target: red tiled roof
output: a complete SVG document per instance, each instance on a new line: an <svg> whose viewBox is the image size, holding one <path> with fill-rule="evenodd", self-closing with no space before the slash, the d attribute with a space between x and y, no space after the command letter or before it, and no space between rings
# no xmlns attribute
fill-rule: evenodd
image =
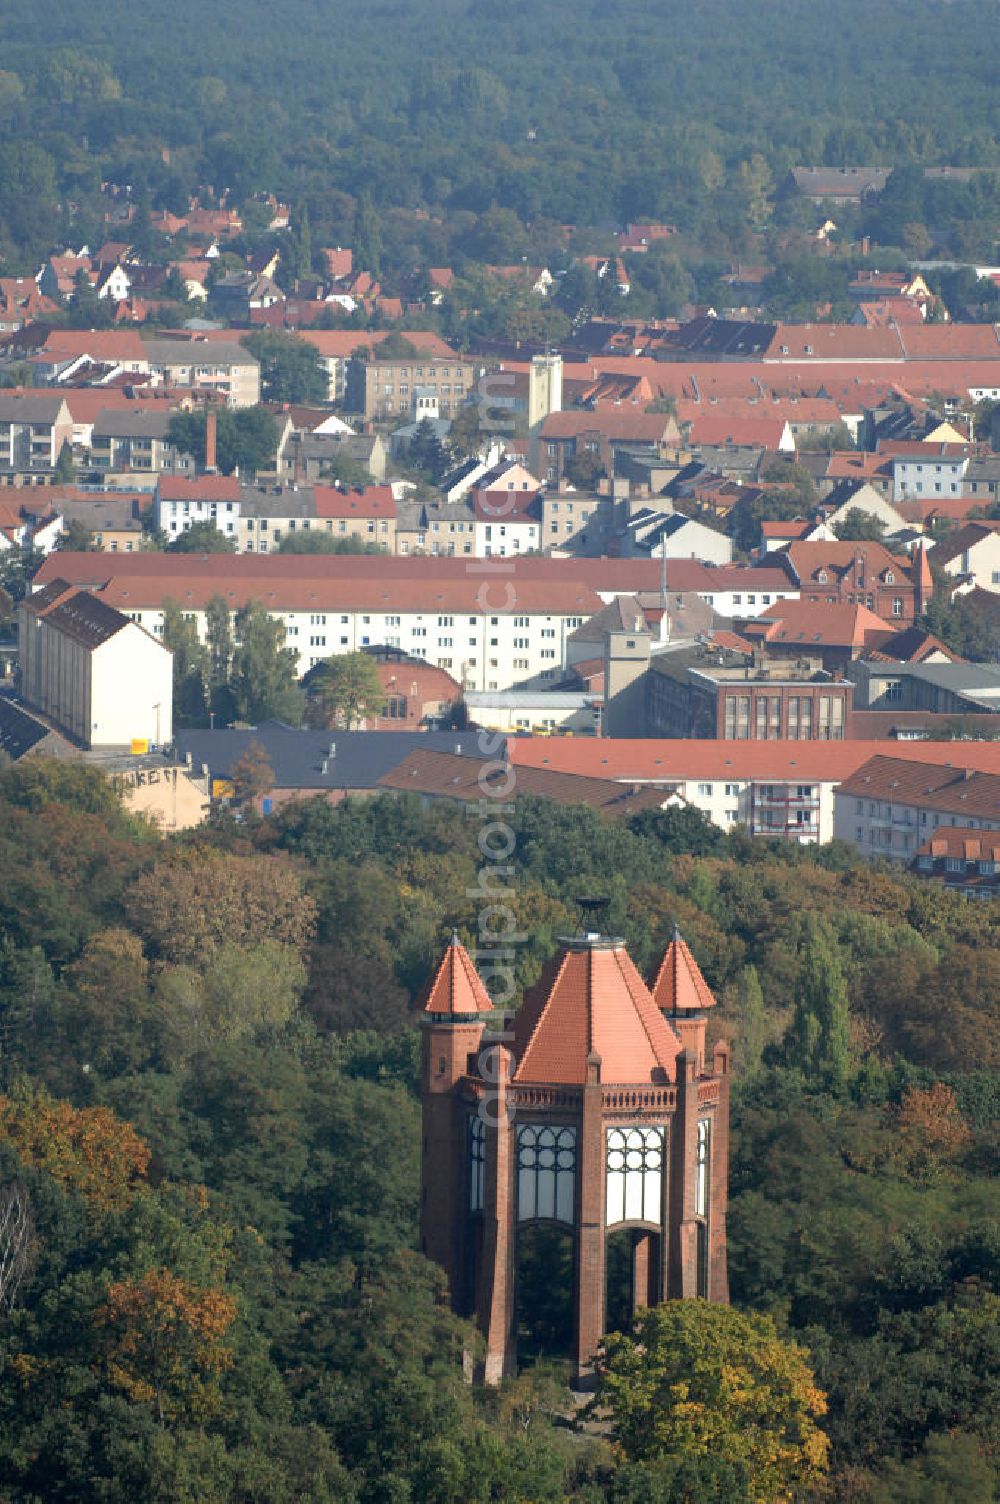
<svg viewBox="0 0 1000 1504"><path fill-rule="evenodd" d="M904 804L929 807L942 812L1000 820L1000 743L979 744L980 756L974 760L968 749L976 744L955 742L949 744L922 744L932 754L915 766L912 761L901 758L896 748L891 756L881 753L869 759L841 784L839 792L849 795ZM952 755L947 760L941 749L944 745Z"/></svg>
<svg viewBox="0 0 1000 1504"><path fill-rule="evenodd" d="M418 999L417 1008L424 1013L453 1016L459 1015L468 1016L493 1011L493 1005L482 981L465 948L455 934L446 949L435 973Z"/></svg>
<svg viewBox="0 0 1000 1504"><path fill-rule="evenodd" d="M684 779L719 780L802 780L838 782L851 776L866 762L884 749L884 743L860 740L830 741L766 741L517 737L507 740L507 758L516 766L547 767L569 773L639 782L675 783ZM927 743L901 742L892 755L907 762L964 765L1000 773L1000 742Z"/></svg>
<svg viewBox="0 0 1000 1504"><path fill-rule="evenodd" d="M352 488L346 491L334 486L316 485L314 489L316 516L320 518L338 518L351 516L373 518L396 518L396 505L390 486L371 486Z"/></svg>
<svg viewBox="0 0 1000 1504"><path fill-rule="evenodd" d="M541 428L541 439L546 440L577 437L583 433L596 432L614 440L654 443L661 441L673 422L668 414L650 414L612 408L601 408L594 411L573 411L549 413Z"/></svg>
<svg viewBox="0 0 1000 1504"><path fill-rule="evenodd" d="M71 359L81 355L88 355L96 359L113 362L148 362L147 350L139 334L129 330L114 329L96 330L78 330L61 328L50 331L42 348L45 355L56 358Z"/></svg>
<svg viewBox="0 0 1000 1504"><path fill-rule="evenodd" d="M969 862L988 861L1000 861L1000 833L992 833L960 826L948 827L941 826L918 849L918 855L928 855L936 857L957 857Z"/></svg>
<svg viewBox="0 0 1000 1504"><path fill-rule="evenodd" d="M764 637L767 642L809 646L816 644L826 646L863 647L873 636L881 640L893 629L865 605L843 603L815 603L798 600L779 602L766 609L743 629L748 637Z"/></svg>
<svg viewBox="0 0 1000 1504"><path fill-rule="evenodd" d="M675 930L674 937L667 949L652 989L653 998L660 1009L668 1013L697 1011L716 1006L716 1001L679 930Z"/></svg>
<svg viewBox="0 0 1000 1504"><path fill-rule="evenodd" d="M161 476L157 483L157 490L161 500L182 501L238 501L241 494L239 480L233 477L205 475L194 479L166 476Z"/></svg>
<svg viewBox="0 0 1000 1504"><path fill-rule="evenodd" d="M759 447L773 450L778 448L784 435L786 423L782 417L762 416L742 419L717 416L709 410L693 422L689 437L691 445L732 445L740 447Z"/></svg>
<svg viewBox="0 0 1000 1504"><path fill-rule="evenodd" d="M583 1085L587 1079L588 1057L599 1056L601 1083L637 1085L673 1079L680 1042L665 1019L621 942L595 945L569 942L527 995L515 1018L515 1081Z"/></svg>

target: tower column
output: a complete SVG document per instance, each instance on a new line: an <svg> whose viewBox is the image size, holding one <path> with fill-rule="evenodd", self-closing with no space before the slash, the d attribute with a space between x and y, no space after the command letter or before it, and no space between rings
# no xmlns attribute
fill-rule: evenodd
<svg viewBox="0 0 1000 1504"><path fill-rule="evenodd" d="M600 1056L592 1052L587 1056L582 1108L579 1167L579 1199L577 1215L576 1282L577 1328L577 1378L583 1379L592 1372L592 1360L605 1328L605 1139L603 1122Z"/></svg>
<svg viewBox="0 0 1000 1504"><path fill-rule="evenodd" d="M486 1139L482 1279L477 1305L480 1326L487 1343L482 1380L493 1386L516 1371L514 1267L516 1227L516 1207L514 1191L514 1130L509 1099L511 1056L505 1047L498 1042L490 1049L489 1058L496 1066L489 1074L493 1077L482 1104L486 1126Z"/></svg>
<svg viewBox="0 0 1000 1504"><path fill-rule="evenodd" d="M697 1293L697 1223L695 1215L695 1194L698 1100L695 1056L685 1049L677 1056L677 1106L674 1118L670 1160L669 1217L670 1243L667 1295L671 1298L694 1298Z"/></svg>

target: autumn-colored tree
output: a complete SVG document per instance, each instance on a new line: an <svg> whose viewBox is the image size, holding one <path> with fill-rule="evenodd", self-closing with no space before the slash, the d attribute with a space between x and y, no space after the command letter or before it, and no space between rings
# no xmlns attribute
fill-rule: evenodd
<svg viewBox="0 0 1000 1504"><path fill-rule="evenodd" d="M954 1091L940 1080L927 1089L911 1086L906 1089L895 1113L900 1157L908 1167L925 1172L939 1160L953 1157L966 1147L972 1138L970 1128L959 1108Z"/></svg>
<svg viewBox="0 0 1000 1504"><path fill-rule="evenodd" d="M711 1455L746 1466L750 1481L750 1497L761 1504L797 1498L826 1471L828 1439L816 1424L827 1408L825 1396L817 1386L801 1346L779 1340L771 1318L703 1301L673 1301L638 1313L631 1335L615 1332L604 1339L596 1357L597 1390L590 1410L609 1417L615 1441L626 1460L640 1462Z"/></svg>
<svg viewBox="0 0 1000 1504"><path fill-rule="evenodd" d="M274 786L275 775L266 751L259 741L253 738L230 769L230 780L233 786L233 802L239 807L254 803L257 799L269 793Z"/></svg>
<svg viewBox="0 0 1000 1504"><path fill-rule="evenodd" d="M106 1212L124 1208L146 1176L151 1151L131 1126L105 1107L78 1109L41 1091L19 1098L0 1097L0 1142L11 1143L23 1163L43 1171L78 1194L95 1211Z"/></svg>
<svg viewBox="0 0 1000 1504"><path fill-rule="evenodd" d="M174 851L137 880L126 897L127 914L164 960L174 964L206 965L221 944L254 945L268 940L300 952L311 938L317 912L313 900L304 892L299 877L287 861L271 856L237 856L203 848Z"/></svg>
<svg viewBox="0 0 1000 1504"><path fill-rule="evenodd" d="M173 1419L198 1419L216 1413L222 1404L217 1379L233 1360L232 1350L222 1342L237 1315L236 1301L219 1289L202 1289L162 1268L149 1271L139 1279L128 1279L112 1284L95 1320L108 1332L107 1356L110 1376L135 1402L152 1404L161 1425Z"/></svg>
<svg viewBox="0 0 1000 1504"><path fill-rule="evenodd" d="M155 1030L151 1016L148 967L140 938L130 931L116 927L90 935L78 960L64 970L64 979L72 985L72 996L64 1011L66 1030L78 1049L80 1066L95 1067L106 1074L115 1074L144 1064L155 1045Z"/></svg>

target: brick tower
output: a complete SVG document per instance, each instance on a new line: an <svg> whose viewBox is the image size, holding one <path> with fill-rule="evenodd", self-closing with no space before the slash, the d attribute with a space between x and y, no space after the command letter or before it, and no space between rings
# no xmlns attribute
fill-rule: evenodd
<svg viewBox="0 0 1000 1504"><path fill-rule="evenodd" d="M728 1165L729 1053L721 1042L706 1062L706 1013L716 1003L685 941L675 932L650 991L619 940L590 933L561 941L561 950L523 1002L505 1043L487 1033L491 1002L466 951L454 938L424 995L422 1092L423 1120L421 1248L448 1272L453 1305L460 1314L475 1315L486 1342L484 1381L494 1383L517 1369L518 1240L539 1223L564 1229L572 1241L573 1351L578 1378L587 1378L595 1349L608 1327L606 1258L609 1234L628 1238L630 1309L668 1298L700 1296L724 1303L728 1298L725 1227Z"/></svg>

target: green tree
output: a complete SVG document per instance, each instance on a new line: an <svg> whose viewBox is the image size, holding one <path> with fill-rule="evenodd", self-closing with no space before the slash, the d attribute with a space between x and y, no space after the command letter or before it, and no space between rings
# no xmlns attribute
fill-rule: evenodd
<svg viewBox="0 0 1000 1504"><path fill-rule="evenodd" d="M773 1037L772 1031L769 1027L762 988L756 968L748 965L740 974L736 988L733 1009L738 1024L737 1061L739 1072L744 1079L754 1076L761 1070L764 1049Z"/></svg>
<svg viewBox="0 0 1000 1504"><path fill-rule="evenodd" d="M75 476L75 468L72 445L70 441L66 440L61 448L53 474L54 481L59 484L67 484L72 482Z"/></svg>
<svg viewBox="0 0 1000 1504"><path fill-rule="evenodd" d="M217 428L217 465L222 474L253 474L274 464L279 435L277 423L273 415L261 406L241 409L220 408L216 410ZM182 453L191 455L199 466L205 466L205 412L173 414L168 425L168 441Z"/></svg>
<svg viewBox="0 0 1000 1504"><path fill-rule="evenodd" d="M834 524L833 529L839 541L884 541L886 530L886 524L870 513L861 508L850 508L842 522Z"/></svg>
<svg viewBox="0 0 1000 1504"><path fill-rule="evenodd" d="M58 546L60 550L86 552L99 551L92 532L79 519L75 518L64 524L63 532L60 537Z"/></svg>
<svg viewBox="0 0 1000 1504"><path fill-rule="evenodd" d="M170 541L165 551L175 553L236 553L235 539L227 537L212 521L195 521Z"/></svg>
<svg viewBox="0 0 1000 1504"><path fill-rule="evenodd" d="M352 249L355 267L369 271L374 278L381 274L382 244L379 219L368 190L363 190L358 198L354 220Z"/></svg>
<svg viewBox="0 0 1000 1504"><path fill-rule="evenodd" d="M278 552L284 554L374 555L385 553L385 548L353 534L341 536L310 529L285 534L279 543Z"/></svg>
<svg viewBox="0 0 1000 1504"><path fill-rule="evenodd" d="M262 394L269 401L277 403L323 403L327 400L329 381L315 346L295 336L275 331L263 331L242 336L242 343L261 363Z"/></svg>
<svg viewBox="0 0 1000 1504"><path fill-rule="evenodd" d="M614 1437L629 1462L706 1457L744 1465L749 1473L749 1497L761 1504L772 1504L776 1498L797 1496L822 1476L827 1467L828 1440L817 1424L828 1408L800 1346L779 1340L771 1318L701 1301L673 1301L638 1313L631 1335L616 1333L604 1338L595 1361L597 1388L591 1410L609 1417Z"/></svg>
<svg viewBox="0 0 1000 1504"><path fill-rule="evenodd" d="M362 652L354 652L329 657L310 671L308 678L310 724L331 728L342 725L348 729L384 713L386 698L375 663L369 654Z"/></svg>
<svg viewBox="0 0 1000 1504"><path fill-rule="evenodd" d="M253 724L273 717L296 726L302 723L304 696L297 683L297 654L294 649L284 646L285 630L283 622L274 617L258 602L252 601L237 613L235 624L235 648L233 656L231 682L237 714L240 720Z"/></svg>
<svg viewBox="0 0 1000 1504"><path fill-rule="evenodd" d="M212 707L221 713L225 708L219 697L224 698L230 683L234 650L232 614L228 602L221 596L215 595L206 604L207 683Z"/></svg>
<svg viewBox="0 0 1000 1504"><path fill-rule="evenodd" d="M232 783L234 803L238 806L253 804L259 798L269 793L274 786L275 775L266 751L259 741L253 739L230 769L229 778Z"/></svg>
<svg viewBox="0 0 1000 1504"><path fill-rule="evenodd" d="M788 1037L788 1059L808 1075L833 1087L842 1087L849 1077L851 1066L850 1018L846 983L835 939L829 927L810 916L800 958L794 1014Z"/></svg>
<svg viewBox="0 0 1000 1504"><path fill-rule="evenodd" d="M196 622L184 613L177 601L167 597L163 603L163 645L173 653L173 693L175 718L179 724L202 724L206 713L209 660L208 651L199 639Z"/></svg>

